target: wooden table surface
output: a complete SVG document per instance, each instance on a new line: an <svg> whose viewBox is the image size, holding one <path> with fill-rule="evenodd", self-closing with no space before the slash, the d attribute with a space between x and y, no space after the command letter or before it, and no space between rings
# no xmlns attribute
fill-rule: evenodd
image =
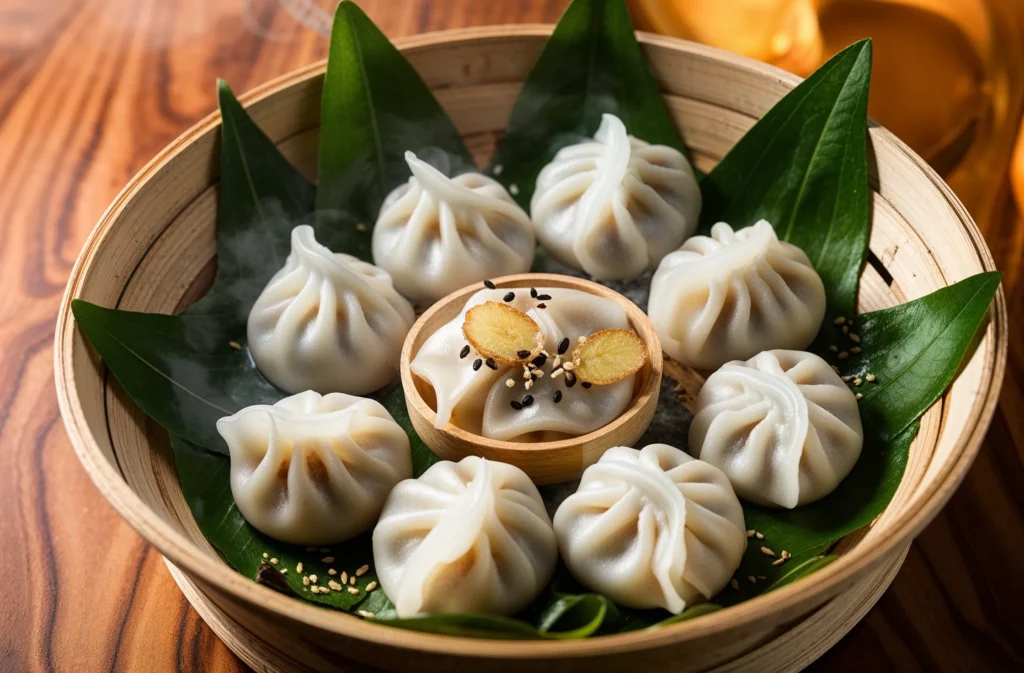
<svg viewBox="0 0 1024 673"><path fill-rule="evenodd" d="M85 476L65 435L56 405L52 368L54 319L67 276L91 227L121 187L160 149L215 107L214 80L223 76L238 93L326 55L326 38L296 21L283 7L303 4L293 0L0 0L0 353L0 507L0 567L5 583L0 591L0 671L59 670L231 671L245 668L208 629L179 592L157 552L121 521ZM915 543L895 583L861 624L811 668L820 671L1024 670L1024 393L1024 338L1010 344L1010 364L1000 406L981 455L950 504ZM481 1L477 0L362 0L361 4L390 37L450 27L516 22L554 22L567 0ZM1006 281L1011 321L1020 319L1024 305L1019 269L1024 243L1024 222L1010 214L985 231Z"/></svg>

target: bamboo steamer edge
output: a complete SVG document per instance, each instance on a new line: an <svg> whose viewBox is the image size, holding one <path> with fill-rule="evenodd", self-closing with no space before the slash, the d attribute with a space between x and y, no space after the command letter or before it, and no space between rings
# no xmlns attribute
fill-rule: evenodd
<svg viewBox="0 0 1024 673"><path fill-rule="evenodd" d="M838 549L842 557L813 576L735 607L669 628L572 642L504 642L440 636L393 629L311 606L258 585L227 567L199 533L180 492L163 433L123 396L76 330L70 312L70 299L81 297L110 307L169 312L195 299L208 286L213 267L218 115L212 114L174 142L144 168L118 196L89 237L71 275L56 323L55 363L58 398L70 439L92 480L123 517L165 555L186 595L242 659L261 669L354 670L348 659L391 669L443 670L476 662L495 670L519 670L526 663L545 671L571 666L612 670L671 664L675 670L800 670L856 622L890 582L910 541L948 500L975 457L995 407L1005 367L1007 336L1005 297L1000 289L975 351L948 392L925 415L896 497L873 525L843 540ZM973 274L994 268L989 250L962 205L929 166L885 130L873 125L870 131L874 151L872 256L861 281L860 311L871 310L912 299ZM717 50L669 38L640 34L641 42L698 166L707 169L798 79L772 67ZM504 125L514 97L551 28L544 25L443 31L398 41L398 45L435 91L476 154L487 154ZM322 62L273 81L241 97L255 120L301 169L314 167Z"/></svg>

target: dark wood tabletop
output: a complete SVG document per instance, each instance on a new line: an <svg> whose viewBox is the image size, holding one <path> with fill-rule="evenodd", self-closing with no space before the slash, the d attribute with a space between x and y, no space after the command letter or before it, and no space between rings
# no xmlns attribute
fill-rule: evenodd
<svg viewBox="0 0 1024 673"><path fill-rule="evenodd" d="M90 229L121 187L162 147L215 108L215 77L223 77L238 93L327 55L325 35L299 22L286 10L308 4L294 0L0 0L0 354L0 571L0 671L228 671L245 668L209 630L176 588L159 554L120 519L91 484L68 443L57 408L52 372L54 319L67 276ZM953 500L914 544L896 581L866 618L811 669L825 671L903 671L1024 670L1024 378L1024 338L1010 343L1010 361L1001 403L980 456ZM361 0L360 4L390 37L451 27L518 22L554 22L567 0ZM984 226L999 268L1005 271L1010 320L1020 324L1024 302L1019 272L1024 244L1024 220L1009 212ZM305 23L327 30L326 15L310 13Z"/></svg>

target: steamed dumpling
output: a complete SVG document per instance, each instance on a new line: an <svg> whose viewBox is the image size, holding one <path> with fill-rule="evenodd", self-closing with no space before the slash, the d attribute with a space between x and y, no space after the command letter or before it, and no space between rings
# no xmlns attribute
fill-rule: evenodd
<svg viewBox="0 0 1024 673"><path fill-rule="evenodd" d="M426 340L411 363L411 371L431 385L436 399L437 428L449 422L465 430L493 439L513 441L542 441L586 434L611 422L627 408L632 398L635 374L611 384L586 388L579 384L567 389L564 377L552 379L549 374L536 380L529 392L524 389L521 367L499 365L494 371L484 365L474 372L472 365L476 353L460 360L460 352L466 344L462 329L469 308L489 301L502 302L507 289L483 290L473 294L457 317L439 329ZM531 297L528 288L514 290L514 299L507 304L527 314L539 325L545 336L544 349L553 357L560 342L567 337L574 348L580 336L588 336L603 329L631 329L625 311L613 301L577 290L561 288L536 288L538 295L548 295L544 309L536 308L539 302ZM511 402L520 400L529 393L536 401L524 409L514 409ZM563 393L560 403L553 402L556 389ZM511 377L516 385L510 389L505 383Z"/></svg>
<svg viewBox="0 0 1024 673"><path fill-rule="evenodd" d="M373 534L374 565L381 584L400 618L423 614L468 613L512 614L529 605L549 582L558 556L555 535L538 489L520 468L470 455L457 463L442 461L433 465L417 479L404 481L393 489Z"/></svg>
<svg viewBox="0 0 1024 673"><path fill-rule="evenodd" d="M713 225L710 237L698 236L688 239L681 249L663 258L652 280L648 313L666 353L681 363L701 369L713 369L731 360L748 358L763 350L777 348L805 348L812 342L820 328L826 308L824 286L805 253L796 246L778 239L772 226L764 219L754 225L735 231L725 222Z"/></svg>
<svg viewBox="0 0 1024 673"><path fill-rule="evenodd" d="M247 328L249 348L257 368L270 382L291 394L311 389L322 393L337 392L365 394L381 388L393 378L399 366L401 346L415 318L413 307L396 292L386 271L348 255L334 253L315 241L313 228L303 224L293 230L291 238L292 249L283 268L273 276L250 311Z"/></svg>
<svg viewBox="0 0 1024 673"><path fill-rule="evenodd" d="M692 168L682 152L666 146L652 145L627 135L626 128L617 117L606 113L593 140L563 148L539 174L531 204L531 214L540 242L558 261L603 280L630 279L654 268L665 255L676 249L696 228L702 199Z"/></svg>
<svg viewBox="0 0 1024 673"><path fill-rule="evenodd" d="M747 361L727 363L708 378L697 397L695 414L689 430L690 451L701 459L718 467L726 474L740 498L759 504L789 508L809 503L828 495L848 475L862 451L863 434L857 401L853 393L822 358L807 352L776 350L761 353Z"/></svg>
<svg viewBox="0 0 1024 673"><path fill-rule="evenodd" d="M560 505L553 520L563 560L579 582L622 605L635 608L663 608L677 614L689 606L712 599L728 582L739 565L747 543L742 508L725 475L718 469L666 444L651 444L640 450L624 447L613 447L583 473L579 489Z"/></svg>
<svg viewBox="0 0 1024 673"><path fill-rule="evenodd" d="M379 402L339 393L322 395L310 390L270 405L253 405L217 422L217 429L228 445L230 456L230 486L235 503L246 520L261 532L286 543L313 545L340 542L356 536L373 526L392 487L413 474L408 436Z"/></svg>
<svg viewBox="0 0 1024 673"><path fill-rule="evenodd" d="M392 191L385 199L373 232L372 249L374 262L390 273L398 290L404 295L415 300L436 300L458 289L488 278L529 271L535 254L535 238L529 218L499 183L479 173L467 173L450 178L408 151L405 156L413 175L408 182Z"/></svg>

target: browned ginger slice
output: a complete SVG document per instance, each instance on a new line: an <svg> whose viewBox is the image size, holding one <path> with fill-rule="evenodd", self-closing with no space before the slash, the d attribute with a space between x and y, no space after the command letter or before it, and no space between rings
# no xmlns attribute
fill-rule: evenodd
<svg viewBox="0 0 1024 673"><path fill-rule="evenodd" d="M487 302L472 308L467 312L463 326L464 336L478 353L485 358L491 358L503 364L518 364L532 359L540 353L544 340L543 333L537 323L525 313L505 304L494 302Z"/></svg>
<svg viewBox="0 0 1024 673"><path fill-rule="evenodd" d="M597 385L607 385L623 379L639 371L648 357L647 349L642 340L633 332L617 329L601 330L587 338L574 352L574 373L580 380Z"/></svg>

